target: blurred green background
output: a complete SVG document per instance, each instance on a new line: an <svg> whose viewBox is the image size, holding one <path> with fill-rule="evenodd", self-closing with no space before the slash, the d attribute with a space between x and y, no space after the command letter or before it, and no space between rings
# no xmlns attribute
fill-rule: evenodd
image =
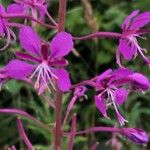
<svg viewBox="0 0 150 150"><path fill-rule="evenodd" d="M75 36L79 36L98 31L106 31L121 32L120 26L124 20L126 16L130 14L133 10L138 9L142 11L149 11L150 7L150 0L68 0L67 5L66 30ZM89 79L109 68L116 68L115 54L118 43L118 40L110 39L93 39L95 40L81 41L76 41L74 52L68 56L69 64L68 68L71 77L72 83L76 83L85 79ZM42 98L39 98L35 90L26 84L18 81L9 81L2 89L0 92L0 108L18 108L26 111L48 125L53 127L54 123L54 112ZM126 125L126 127L136 127L141 128L150 133L150 104L149 100L150 92L148 92L144 95L137 93L131 93L126 103L121 108L124 115L129 122ZM114 126L116 122L112 109L108 110L112 120L105 120L96 108L95 109L93 97L94 91L87 92L88 100L79 101L78 100L71 113L77 113L77 129L79 130L93 126ZM26 147L19 136L16 124L16 116L6 115L0 114L0 150L5 150L11 145L15 145L18 150L26 150ZM29 120L21 117L23 121L25 129L29 138L35 147L36 150L47 150L52 149L52 144L54 139L52 134L48 133L46 129L39 128L36 124ZM117 150L110 145L106 145L106 142L112 138L112 135L107 133L97 133L81 136L76 136L74 143L74 150L88 150L97 140L100 144L98 149L103 150L111 150L109 149ZM141 58L137 57L133 62L123 62L127 67L139 72L141 72L150 77L150 71ZM10 47L5 51L0 53L0 65L2 66L15 57L13 52L21 50L19 43L15 44L12 43ZM118 141L122 143L122 150L149 150L150 146L143 147L135 144L121 137L118 137ZM50 41L55 32L40 26L37 26L37 30L41 37ZM50 0L49 11L52 16L57 20L58 8L58 0ZM63 116L67 106L72 96L71 92L64 95L63 100ZM142 46L149 50L150 43L150 39L148 36L146 41L141 41ZM63 150L67 149L68 138L63 138ZM2 4L6 6L13 2L10 0L2 0ZM47 97L51 100L51 96L46 93ZM69 126L66 126L66 131L69 130Z"/></svg>

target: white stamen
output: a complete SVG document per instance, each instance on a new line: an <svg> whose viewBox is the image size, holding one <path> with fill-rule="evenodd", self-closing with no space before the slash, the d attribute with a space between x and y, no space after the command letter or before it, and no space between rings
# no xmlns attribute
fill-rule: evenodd
<svg viewBox="0 0 150 150"><path fill-rule="evenodd" d="M136 34L134 34L128 37L129 41L129 45L131 42L131 46L133 44L138 50L141 55L144 59L146 58L143 53L143 51L146 52L146 50L145 49L140 47L136 38L137 37L142 38L140 39L145 39L145 38L140 36ZM137 55L138 54L135 54L135 58Z"/></svg>
<svg viewBox="0 0 150 150"><path fill-rule="evenodd" d="M98 97L101 97L106 91L107 93L107 89L106 89L103 91L99 94L98 93Z"/></svg>
<svg viewBox="0 0 150 150"><path fill-rule="evenodd" d="M115 98L113 94L115 92L113 90L109 89L108 88L108 92L107 90L109 97L110 95L111 100L117 115L118 120L120 123L122 127L125 123L125 122L129 122L128 121L124 119L122 115L120 113L115 102Z"/></svg>
<svg viewBox="0 0 150 150"><path fill-rule="evenodd" d="M44 68L44 72L42 72L46 74L46 76L49 78L50 83L55 91L56 89L51 79L51 76L53 76L54 78L58 79L58 77L56 76L51 72L49 68L47 68L48 70L46 70L46 68ZM51 74L49 75L49 74ZM52 75L50 76L50 75Z"/></svg>
<svg viewBox="0 0 150 150"><path fill-rule="evenodd" d="M43 62L37 66L37 67L30 77L30 79L31 79L36 76L37 78L35 82L35 88L38 89L40 88L40 84L42 84L42 82L44 82L43 85L44 83L45 87L47 87L50 92L51 92L51 91L48 85L48 80L50 84L54 90L56 90L55 86L53 82L53 79L58 79L58 77L52 72L50 67L48 66L47 62L43 61L45 62Z"/></svg>
<svg viewBox="0 0 150 150"><path fill-rule="evenodd" d="M109 94L113 105L116 112L117 114L119 112L115 102L115 99L111 90L108 90L108 96Z"/></svg>

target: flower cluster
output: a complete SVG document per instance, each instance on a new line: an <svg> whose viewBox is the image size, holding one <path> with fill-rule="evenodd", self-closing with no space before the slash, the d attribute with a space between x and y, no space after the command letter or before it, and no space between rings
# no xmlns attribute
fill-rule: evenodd
<svg viewBox="0 0 150 150"><path fill-rule="evenodd" d="M121 54L125 60L131 60L135 58L139 53L147 64L149 66L150 59L145 55L146 49L140 47L138 43L137 38L146 39L142 37L143 34L147 34L149 31L145 28L141 28L150 23L150 12L146 12L139 14L139 10L136 10L129 15L125 20L121 27L123 31L120 35L116 34L114 35L108 32L106 33L100 32L93 34L81 37L75 37L75 39L80 40L85 40L90 38L101 37L109 37L113 36L115 37L119 36L119 45L116 54L116 58L119 68L114 70L110 69L105 71L99 75L89 80L86 80L72 86L75 90L83 88L87 90L83 92L83 90L77 94L83 96L85 92L89 91L91 87L95 89L95 93L94 97L95 101L95 105L100 112L101 112L104 117L110 119L107 109L112 106L114 108L116 116L121 126L125 125L126 122L128 122L123 116L118 108L127 100L129 94L137 91L143 94L150 89L150 80L146 76L142 74L128 69L121 64ZM124 129L123 134L131 140L139 144L148 143L148 137L146 133L142 130L138 129L134 129ZM76 100L73 98L77 97L74 91L74 96L70 102L68 107L69 113L72 108ZM140 133L141 130L141 135Z"/></svg>
<svg viewBox="0 0 150 150"><path fill-rule="evenodd" d="M150 23L150 12L146 12L139 14L139 10L132 12L125 20L121 27L123 31L122 33L113 33L105 32L93 34L82 38L73 37L71 34L64 31L59 32L52 38L51 42L43 40L37 33L34 28L37 23L46 27L58 30L58 25L48 12L47 9L47 4L45 0L14 0L14 4L8 6L6 10L1 4L0 7L0 37L6 37L7 41L5 46L0 49L3 50L7 48L11 42L11 35L14 39L14 43L17 41L17 37L11 27L17 27L19 31L18 39L23 50L15 53L16 58L12 60L2 68L0 70L0 88L9 80L21 80L33 86L40 96L47 91L50 93L56 93L60 90L62 93L74 90L73 97L70 102L67 109L64 120L63 125L67 122L68 117L77 99L87 98L86 92L93 88L95 92L93 96L96 108L100 111L105 118L110 118L108 110L109 107L113 107L117 118L122 127L127 121L121 112L119 107L128 99L129 94L135 91L141 92L143 95L150 87L150 80L144 75L138 72L128 69L121 64L121 56L127 60L133 60L139 53L146 63L150 66L150 60L144 53L147 51L139 45L137 38L143 38L142 35L149 32L148 29L142 28ZM71 85L69 74L65 67L70 63L64 57L70 53L74 46L73 40L80 39L86 39L92 37L99 37L97 36L119 38L119 45L116 54L117 63L119 67L113 70L109 69L99 75L88 80L83 81L74 85ZM124 128L116 131L130 139L136 143L141 144L148 142L148 136L143 130L130 128ZM24 132L21 120L18 120L18 126L20 134L29 149L33 149L32 146ZM11 113L22 114L33 120L35 120L27 114L17 110L6 109L8 110L1 110L0 113ZM103 130L114 132L114 130L110 128L93 128L89 130L85 130L85 132ZM26 23L23 24L12 21L13 18L22 18ZM53 25L49 25L44 22L46 15ZM69 135L72 137L76 134L84 132L77 132ZM31 21L32 27L28 27L28 21ZM16 149L14 145L8 148L11 149ZM74 133L75 124L73 129ZM71 148L71 142L70 143Z"/></svg>
<svg viewBox="0 0 150 150"><path fill-rule="evenodd" d="M6 49L9 45L11 41L11 35L16 43L16 35L10 27L15 27L19 28L19 40L22 48L26 50L26 52L16 52L15 54L18 59L13 60L9 62L6 66L0 69L0 83L1 87L8 79L14 79L27 81L34 84L35 89L37 89L39 94L42 94L47 88L51 93L51 90L55 90L55 92L58 87L62 91L68 91L70 87L70 81L68 72L63 68L68 65L68 61L65 59L63 57L69 54L73 47L73 39L70 33L64 32L59 33L54 37L50 43L45 41L41 39L38 35L31 27L11 21L11 19L20 17L26 19L33 21L37 23L41 23L38 20L45 17L45 15L48 15L52 22L56 25L48 13L45 1L27 0L22 1L16 0L14 4L9 5L6 10L1 4L0 7L0 36L3 37L6 35L7 39L6 45L0 50ZM33 16L27 16L30 15L30 10L32 15Z"/></svg>
<svg viewBox="0 0 150 150"><path fill-rule="evenodd" d="M138 91L144 93L150 88L150 82L148 78L142 74L140 73L134 72L128 69L120 68L115 70L109 69L103 73L98 76L95 77L82 83L83 84L85 89L88 86L90 86L94 88L96 92L95 96L94 94L95 104L99 111L102 113L104 117L109 118L106 110L107 110L109 106L113 106L116 114L117 118L121 125L124 125L126 121L127 122L121 114L118 108L118 107L124 103L130 93L134 91Z"/></svg>

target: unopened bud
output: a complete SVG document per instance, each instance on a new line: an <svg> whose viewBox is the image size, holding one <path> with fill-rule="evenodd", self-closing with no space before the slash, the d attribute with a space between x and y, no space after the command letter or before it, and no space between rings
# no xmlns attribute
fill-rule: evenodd
<svg viewBox="0 0 150 150"><path fill-rule="evenodd" d="M147 134L144 130L136 128L124 128L123 131L123 135L124 135L132 141L138 144L147 144L149 140L149 138Z"/></svg>

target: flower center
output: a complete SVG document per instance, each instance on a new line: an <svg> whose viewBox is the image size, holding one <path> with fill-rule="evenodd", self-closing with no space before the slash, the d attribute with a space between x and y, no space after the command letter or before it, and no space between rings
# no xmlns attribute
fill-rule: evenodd
<svg viewBox="0 0 150 150"><path fill-rule="evenodd" d="M115 87L111 88L109 88L111 87L107 88L97 96L101 97L104 93L105 94L106 92L107 96L107 101L105 102L107 107L111 105L113 105L114 108L119 122L120 122L121 125L124 125L126 121L127 123L128 121L124 119L122 115L121 116L119 109L118 111L118 107L115 100L116 98L115 92L116 88Z"/></svg>
<svg viewBox="0 0 150 150"><path fill-rule="evenodd" d="M55 90L56 90L54 83L54 79L58 79L58 77L52 72L52 68L48 66L47 62L45 61L42 62L42 63L37 66L37 67L30 77L31 80L35 75L37 79L35 82L35 88L38 89L41 87L48 88L49 91L51 91L48 85L50 82L51 87Z"/></svg>

